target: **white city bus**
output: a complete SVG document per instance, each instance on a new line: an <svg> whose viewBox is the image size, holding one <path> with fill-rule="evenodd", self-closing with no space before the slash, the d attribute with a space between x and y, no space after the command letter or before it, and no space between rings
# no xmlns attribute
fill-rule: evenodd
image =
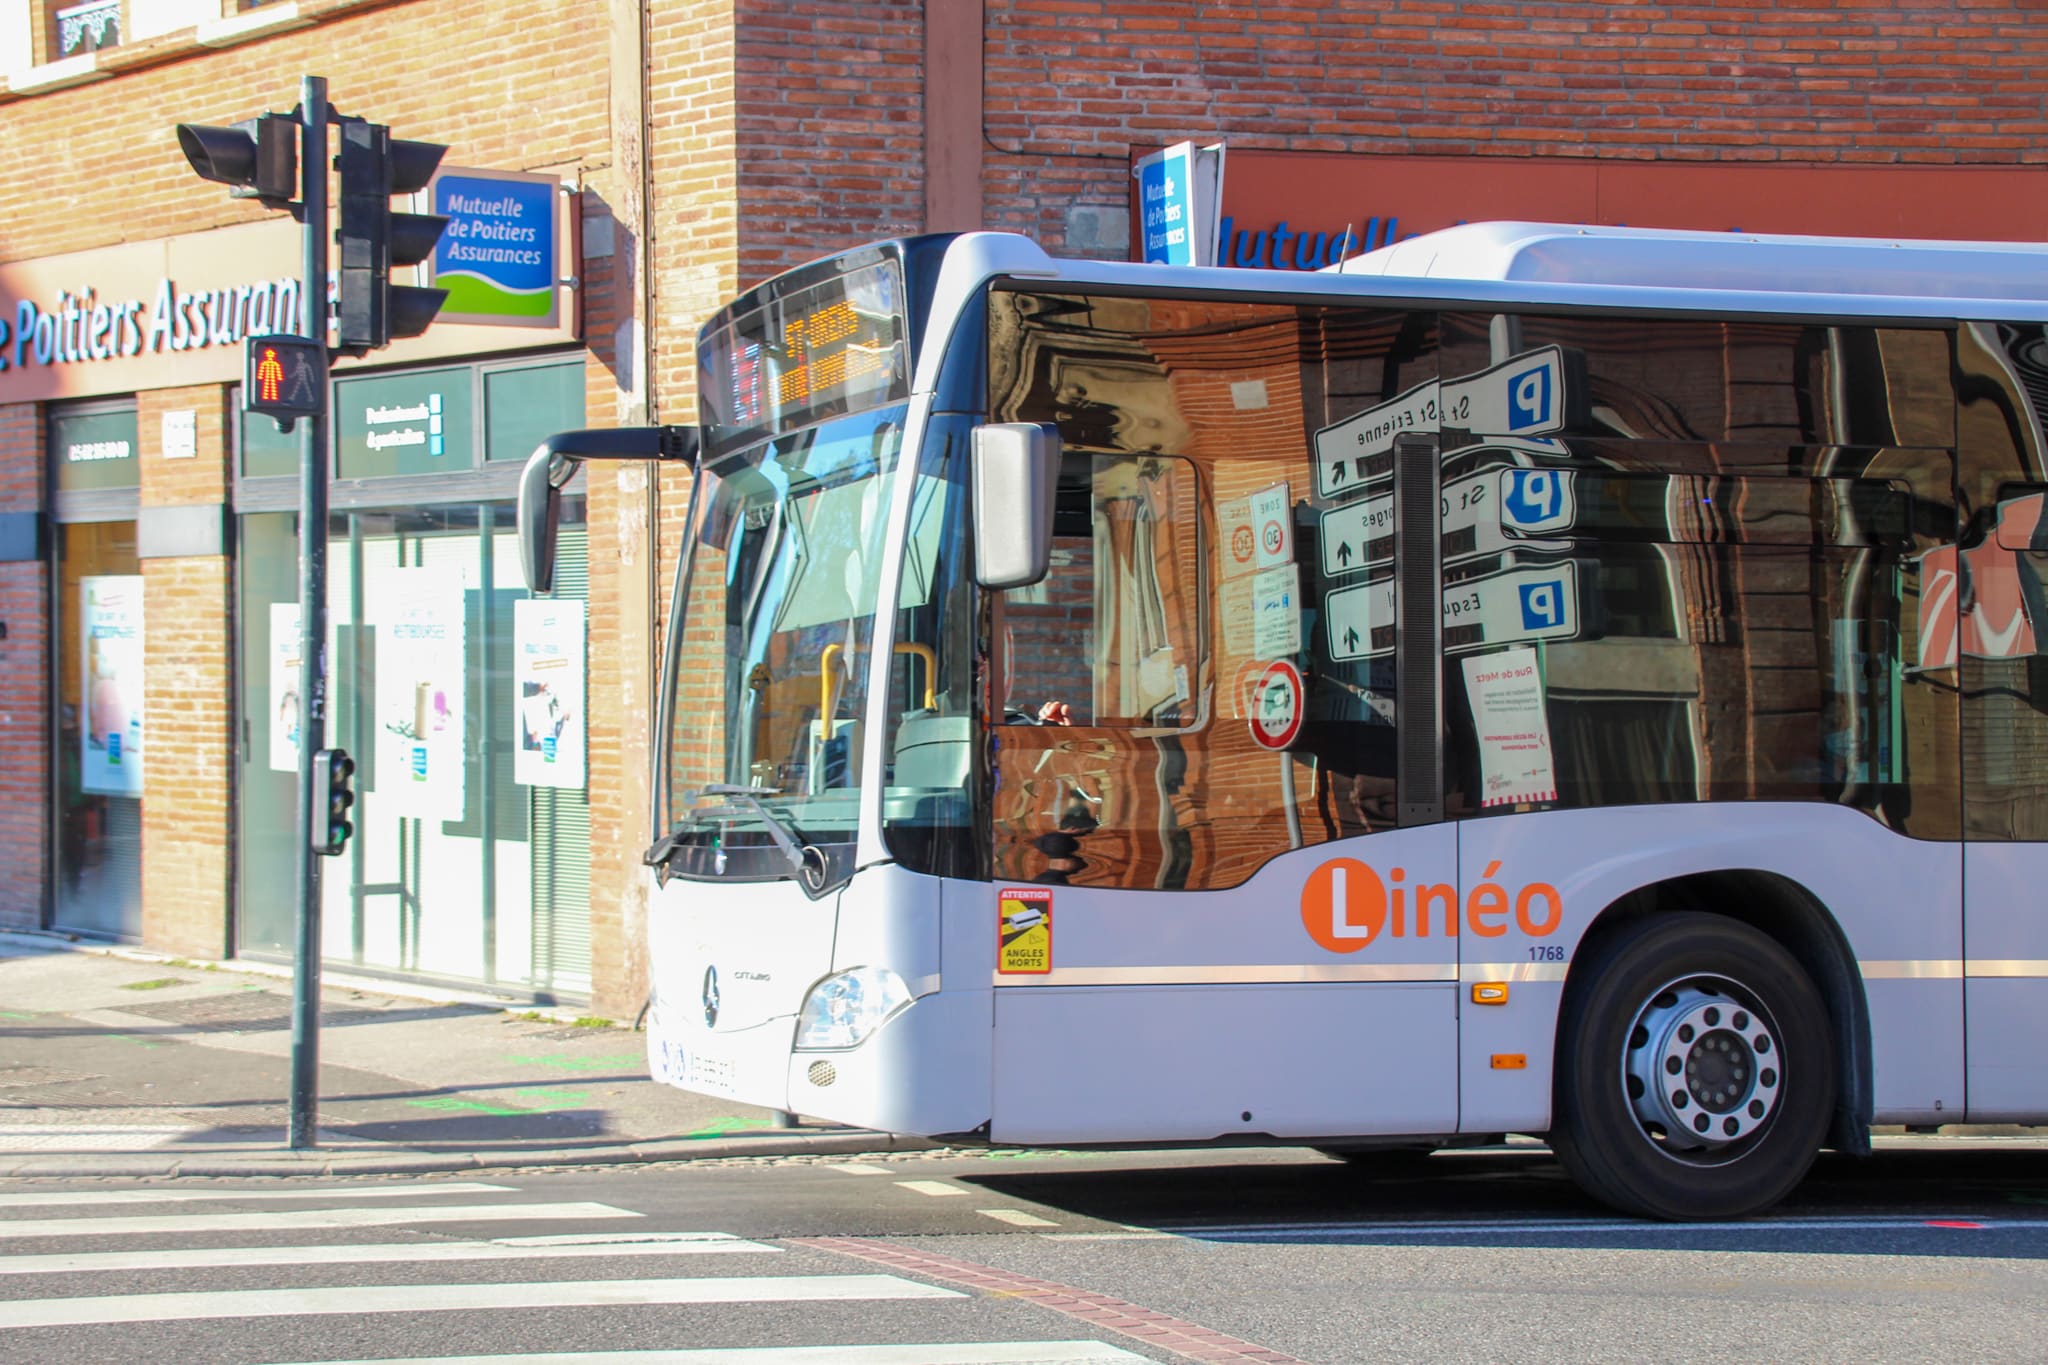
<svg viewBox="0 0 2048 1365"><path fill-rule="evenodd" d="M744 294L701 330L698 428L563 434L535 452L521 505L531 576L546 584L556 490L588 457L680 458L695 471L666 645L650 866L651 1070L684 1089L877 1130L1004 1145L1291 1144L1352 1156L1542 1135L1588 1192L1624 1210L1676 1219L1749 1214L1785 1196L1821 1149L1866 1150L1871 1126L2048 1122L2048 797L2048 248L1481 224L1411 240L1318 275L1053 260L1026 239L990 233L884 242L796 269Z"/></svg>

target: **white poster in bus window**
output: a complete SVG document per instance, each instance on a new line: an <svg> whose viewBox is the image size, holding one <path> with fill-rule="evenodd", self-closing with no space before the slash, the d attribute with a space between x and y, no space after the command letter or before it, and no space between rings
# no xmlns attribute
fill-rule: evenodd
<svg viewBox="0 0 2048 1365"><path fill-rule="evenodd" d="M84 714L81 718L81 790L88 794L137 797L142 793L144 646L143 578L138 575L88 576L80 580L81 664Z"/></svg>
<svg viewBox="0 0 2048 1365"><path fill-rule="evenodd" d="M515 780L522 785L579 789L585 785L586 687L585 662L585 603L573 600L525 599L514 602L514 681L517 717L517 742L514 761Z"/></svg>
<svg viewBox="0 0 2048 1365"><path fill-rule="evenodd" d="M1518 648L1464 659L1462 665L1479 747L1483 806L1556 800L1556 782L1544 691L1536 650Z"/></svg>
<svg viewBox="0 0 2048 1365"><path fill-rule="evenodd" d="M297 772L301 718L299 689L301 662L299 605L292 603L271 603L269 617L270 636L268 700L266 714L269 738L269 770L283 772Z"/></svg>
<svg viewBox="0 0 2048 1365"><path fill-rule="evenodd" d="M386 570L390 607L378 623L375 695L376 794L379 811L403 817L451 821L464 819L465 777L465 661L462 583L444 569L422 567Z"/></svg>
<svg viewBox="0 0 2048 1365"><path fill-rule="evenodd" d="M1226 647L1233 654L1254 656L1267 660L1294 655L1302 649L1301 609L1296 568L1290 563L1223 582L1220 586L1220 607Z"/></svg>

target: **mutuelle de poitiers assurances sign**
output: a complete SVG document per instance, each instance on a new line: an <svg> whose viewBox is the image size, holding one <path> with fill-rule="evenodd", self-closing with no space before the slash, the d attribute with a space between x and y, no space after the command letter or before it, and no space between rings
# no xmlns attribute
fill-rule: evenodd
<svg viewBox="0 0 2048 1365"><path fill-rule="evenodd" d="M433 255L434 286L450 291L437 319L442 321L551 328L557 325L560 188L558 178L513 172L444 168L432 184L432 211L450 219Z"/></svg>

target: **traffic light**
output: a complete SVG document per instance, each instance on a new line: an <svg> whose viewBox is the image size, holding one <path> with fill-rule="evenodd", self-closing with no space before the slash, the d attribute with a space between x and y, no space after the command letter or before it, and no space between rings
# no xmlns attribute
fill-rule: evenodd
<svg viewBox="0 0 2048 1365"><path fill-rule="evenodd" d="M351 118L340 123L339 274L339 349L358 353L386 346L392 340L420 335L430 325L447 296L447 290L390 284L391 268L416 265L430 257L448 221L442 216L391 211L391 196L414 194L427 186L447 149L439 145L391 138L387 127Z"/></svg>
<svg viewBox="0 0 2048 1365"><path fill-rule="evenodd" d="M326 856L340 855L354 830L348 816L354 802L353 781L355 765L345 750L323 749L313 754L313 785L315 808L311 814L313 827L309 832L310 843L316 853Z"/></svg>
<svg viewBox="0 0 2048 1365"><path fill-rule="evenodd" d="M244 411L272 416L281 432L290 432L298 417L321 416L325 410L327 359L325 343L290 334L267 334L245 338Z"/></svg>
<svg viewBox="0 0 2048 1365"><path fill-rule="evenodd" d="M288 207L299 191L297 122L291 115L269 113L225 127L187 124L176 125L179 144L193 170L204 179L229 185L232 198L254 198L272 210Z"/></svg>

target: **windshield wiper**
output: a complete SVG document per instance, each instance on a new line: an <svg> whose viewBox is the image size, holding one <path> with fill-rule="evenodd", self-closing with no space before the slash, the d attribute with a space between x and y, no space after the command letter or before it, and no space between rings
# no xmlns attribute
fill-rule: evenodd
<svg viewBox="0 0 2048 1365"><path fill-rule="evenodd" d="M746 808L760 820L794 871L801 886L814 898L824 887L827 869L823 852L807 842L800 846L790 826L770 811L760 798L783 795L783 788L726 784L711 784L700 789L699 795L727 797Z"/></svg>

